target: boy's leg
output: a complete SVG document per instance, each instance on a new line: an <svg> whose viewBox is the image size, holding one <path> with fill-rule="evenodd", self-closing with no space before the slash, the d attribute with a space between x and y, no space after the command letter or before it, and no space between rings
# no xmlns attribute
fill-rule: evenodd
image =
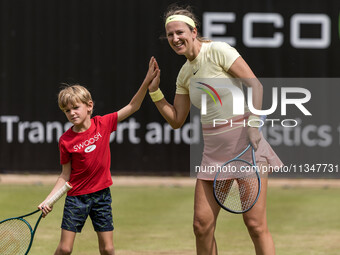
<svg viewBox="0 0 340 255"><path fill-rule="evenodd" d="M95 193L92 197L94 201L89 214L92 221L93 226L98 236L99 248L101 255L114 255L113 234L113 220L111 203L112 203L111 193L109 188L105 189Z"/></svg>
<svg viewBox="0 0 340 255"><path fill-rule="evenodd" d="M72 253L73 246L76 234L75 232L70 231L62 229L61 234L61 238L58 246L54 254L57 255L67 255Z"/></svg>
<svg viewBox="0 0 340 255"><path fill-rule="evenodd" d="M114 250L113 239L113 231L107 231L103 232L97 232L99 245L99 250L101 255L113 255L115 254Z"/></svg>
<svg viewBox="0 0 340 255"><path fill-rule="evenodd" d="M60 242L55 253L55 255L71 254L75 238L77 232L81 232L82 229L88 216L88 210L89 206L86 202L87 198L87 195L82 195L80 196L67 196L65 200L64 210L62 223L61 227L62 229Z"/></svg>

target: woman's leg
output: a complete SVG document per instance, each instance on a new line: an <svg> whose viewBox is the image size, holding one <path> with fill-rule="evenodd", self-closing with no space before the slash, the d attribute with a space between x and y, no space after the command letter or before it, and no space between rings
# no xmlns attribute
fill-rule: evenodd
<svg viewBox="0 0 340 255"><path fill-rule="evenodd" d="M268 228L267 224L266 205L267 190L268 178L267 174L261 174L261 192L259 198L257 202L251 210L243 214L243 218L246 225L251 238L254 244L256 253L258 255L275 255L275 249L273 240Z"/></svg>
<svg viewBox="0 0 340 255"><path fill-rule="evenodd" d="M208 181L197 179L196 184L195 190L194 211L194 220L193 225L196 238L196 245L197 255L217 255L217 248L216 241L214 235L216 224L217 217L220 210L220 207L215 200L213 193L213 181Z"/></svg>

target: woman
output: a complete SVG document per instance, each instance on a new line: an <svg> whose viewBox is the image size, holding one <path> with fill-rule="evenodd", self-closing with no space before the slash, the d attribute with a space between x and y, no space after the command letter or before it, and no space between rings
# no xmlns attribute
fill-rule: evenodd
<svg viewBox="0 0 340 255"><path fill-rule="evenodd" d="M158 82L154 82L149 87L150 96L161 114L173 128L180 128L184 123L190 111L190 104L200 107L200 96L189 90L190 78L240 78L246 86L251 87L253 92L253 105L255 109L261 109L263 89L261 84L247 64L235 49L225 43L206 40L199 36L197 30L197 20L190 9L173 6L165 13L165 27L167 40L171 48L179 55L183 55L188 59L181 69L177 78L177 87L173 105L167 102L159 88L160 73L155 78ZM257 165L268 165L275 166L283 164L273 151L268 143L264 140L257 127L245 127L239 126L239 128L222 127L223 131L212 135L206 135L212 124L212 116L202 114L201 118L204 141L204 149L202 161L202 166L212 164L224 162L234 157L240 151L240 147L244 148L250 141L256 150ZM196 238L196 247L198 255L217 254L217 247L214 235L217 217L220 209L213 196L213 173L198 173L195 190L194 211L194 231ZM251 210L243 214L243 218L255 247L256 254L275 254L274 244L267 226L266 209L267 178L262 178L262 190L258 201ZM257 120L259 116L251 115L245 104L246 113L244 116L236 116L232 114L231 104L225 103L218 115L224 119L247 119ZM223 95L222 102L232 102L232 98L228 100L228 95ZM216 147L223 148L223 153L219 153ZM225 157L225 152L229 153L228 158ZM243 86L236 82L235 86Z"/></svg>

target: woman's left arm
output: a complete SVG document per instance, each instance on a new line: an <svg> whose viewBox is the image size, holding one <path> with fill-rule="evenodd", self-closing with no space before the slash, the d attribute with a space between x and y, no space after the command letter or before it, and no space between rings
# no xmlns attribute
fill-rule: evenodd
<svg viewBox="0 0 340 255"><path fill-rule="evenodd" d="M245 86L253 88L252 89L253 94L252 92L253 105L255 109L260 110L262 109L263 92L263 88L262 85L243 58L242 57L238 57L231 66L228 71L228 72L236 78L240 78Z"/></svg>
<svg viewBox="0 0 340 255"><path fill-rule="evenodd" d="M263 91L263 87L262 85L248 65L242 57L238 57L231 66L228 71L233 77L241 79L243 84L248 87L252 88L252 99L254 108L258 110L262 110ZM261 138L258 128L248 127L248 135L251 143L256 151L260 142Z"/></svg>

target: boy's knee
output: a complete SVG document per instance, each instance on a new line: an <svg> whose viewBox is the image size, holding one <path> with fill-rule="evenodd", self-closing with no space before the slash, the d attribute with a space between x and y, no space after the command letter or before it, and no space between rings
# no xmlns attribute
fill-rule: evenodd
<svg viewBox="0 0 340 255"><path fill-rule="evenodd" d="M70 255L72 252L72 247L71 247L64 245L60 245L57 249L57 250L56 254L61 255Z"/></svg>
<svg viewBox="0 0 340 255"><path fill-rule="evenodd" d="M111 245L107 245L104 247L100 247L100 254L103 255L113 255L115 254L114 249L115 248Z"/></svg>

